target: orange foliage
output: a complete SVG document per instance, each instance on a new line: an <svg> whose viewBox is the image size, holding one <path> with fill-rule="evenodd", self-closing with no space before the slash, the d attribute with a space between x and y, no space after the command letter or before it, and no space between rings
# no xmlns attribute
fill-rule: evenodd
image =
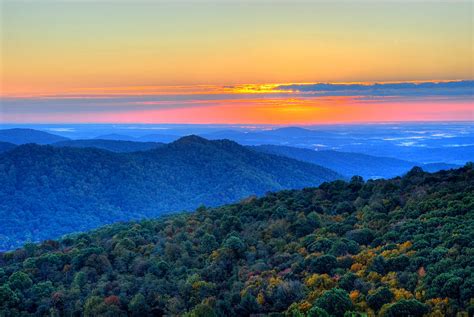
<svg viewBox="0 0 474 317"><path fill-rule="evenodd" d="M104 299L104 303L108 305L115 305L119 306L120 305L120 301L119 297L115 295L110 295L112 296L109 296Z"/></svg>

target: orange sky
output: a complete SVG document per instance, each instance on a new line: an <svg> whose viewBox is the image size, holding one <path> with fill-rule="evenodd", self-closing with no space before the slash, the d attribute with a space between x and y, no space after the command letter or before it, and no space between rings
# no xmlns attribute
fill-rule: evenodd
<svg viewBox="0 0 474 317"><path fill-rule="evenodd" d="M229 123L310 123L327 122L417 120L472 120L472 92L445 92L423 93L415 99L395 91L395 101L386 94L375 103L360 99L360 94L348 95L341 93L323 98L287 91L279 91L274 83L428 81L473 79L473 25L471 1L360 1L300 2L280 1L276 3L265 1L188 2L150 1L58 1L50 0L22 1L4 0L1 5L0 70L0 122L136 122ZM198 96L193 100L184 96Z"/></svg>

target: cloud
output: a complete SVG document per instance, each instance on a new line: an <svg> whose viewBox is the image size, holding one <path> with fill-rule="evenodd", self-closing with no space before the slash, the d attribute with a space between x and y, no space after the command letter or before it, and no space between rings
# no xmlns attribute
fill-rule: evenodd
<svg viewBox="0 0 474 317"><path fill-rule="evenodd" d="M303 119L312 120L307 122L331 121L378 120L442 120L473 120L472 106L474 87L474 81L449 82L350 84L322 83L306 84L266 84L223 86L137 87L99 88L78 91L74 93L19 97L0 97L0 122L41 121L84 121L86 117L121 118L133 115L140 120L150 117L152 113L160 120L167 113L175 113L187 118L202 110L209 114L213 112L225 113L230 118L241 116L273 118L291 118L295 115L301 123Z"/></svg>
<svg viewBox="0 0 474 317"><path fill-rule="evenodd" d="M292 91L296 93L316 95L319 96L358 96L367 98L374 97L444 97L468 99L472 99L474 94L474 80L465 80L463 81L433 82L421 82L417 83L411 82L389 83L357 84L318 83L314 84L300 84L280 85L274 89Z"/></svg>

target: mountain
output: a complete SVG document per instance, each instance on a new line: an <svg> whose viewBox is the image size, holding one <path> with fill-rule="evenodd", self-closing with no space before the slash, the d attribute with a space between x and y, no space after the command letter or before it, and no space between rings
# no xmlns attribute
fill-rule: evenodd
<svg viewBox="0 0 474 317"><path fill-rule="evenodd" d="M300 138L320 136L333 136L332 133L314 130L298 127L284 127L281 128L266 130L259 132L259 134L269 136L275 136L287 138Z"/></svg>
<svg viewBox="0 0 474 317"><path fill-rule="evenodd" d="M373 156L386 157L412 162L427 164L443 162L459 166L474 159L474 130L471 123L444 123L443 125L430 123L343 125L316 126L308 128L290 127L248 131L226 130L218 131L203 135L210 139L220 139L224 138L232 140L244 145L279 145L311 149L359 153Z"/></svg>
<svg viewBox="0 0 474 317"><path fill-rule="evenodd" d="M136 141L136 138L127 135L115 134L111 133L113 134L107 134L98 136L93 139L106 140L111 140L130 141Z"/></svg>
<svg viewBox="0 0 474 317"><path fill-rule="evenodd" d="M251 147L261 152L280 155L323 166L333 170L341 174L349 176L356 175L362 176L366 179L375 178L388 178L404 174L409 170L415 166L420 166L427 171L434 172L443 169L447 169L459 167L458 165L441 163L435 164L423 164L386 157L378 157L365 154L348 152L343 152L328 150L323 150L317 151L308 149L284 146L268 145Z"/></svg>
<svg viewBox="0 0 474 317"><path fill-rule="evenodd" d="M29 244L16 251L0 254L1 303L0 315L39 316L307 316L418 316L472 316L474 291L473 249L474 217L474 172L472 163L460 169L428 174L416 167L404 176L389 180L363 181L354 177L350 182L337 181L302 190L283 191L217 208L199 208L196 212L165 217L159 219L111 225L92 232L72 235L57 241L46 241L39 245Z"/></svg>
<svg viewBox="0 0 474 317"><path fill-rule="evenodd" d="M3 152L10 150L16 147L16 145L12 143L6 142L0 142L0 153Z"/></svg>
<svg viewBox="0 0 474 317"><path fill-rule="evenodd" d="M52 134L42 131L32 129L16 128L11 129L6 129L0 130L0 141L7 142L19 145L28 143L45 144L49 144L57 142L62 141L68 140L68 138Z"/></svg>
<svg viewBox="0 0 474 317"><path fill-rule="evenodd" d="M160 147L164 145L163 143L151 142L141 142L127 141L117 140L95 139L85 139L83 140L70 140L58 142L51 145L56 146L64 146L82 148L97 148L107 150L114 152L129 152L144 151L154 149Z"/></svg>
<svg viewBox="0 0 474 317"><path fill-rule="evenodd" d="M151 134L149 135L145 135L137 138L138 141L145 142L158 142L167 143L175 141L181 137L177 135L157 134Z"/></svg>
<svg viewBox="0 0 474 317"><path fill-rule="evenodd" d="M229 139L237 142L241 144L250 145L275 144L280 145L297 145L301 143L308 144L320 143L324 141L331 140L339 137L333 133L296 127L282 127L284 128L279 128L264 130L243 132L232 130L228 130L218 131L201 135L204 137L210 139Z"/></svg>
<svg viewBox="0 0 474 317"><path fill-rule="evenodd" d="M119 134L105 134L107 135L102 135L95 138L95 139L112 140L130 141L143 142L150 142L167 143L175 141L181 137L177 135L159 134L149 134L137 137Z"/></svg>
<svg viewBox="0 0 474 317"><path fill-rule="evenodd" d="M115 153L94 148L81 148L33 145L22 145L0 155L0 219L1 223L0 238L0 249L7 249L18 246L28 240L37 241L57 237L63 234L88 229L116 221L156 216L166 212L193 209L202 204L212 206L232 202L251 195L262 195L269 191L312 186L343 177L334 171L315 165L287 158L256 152L230 141L211 141L195 136L190 136L149 151L128 153Z"/></svg>

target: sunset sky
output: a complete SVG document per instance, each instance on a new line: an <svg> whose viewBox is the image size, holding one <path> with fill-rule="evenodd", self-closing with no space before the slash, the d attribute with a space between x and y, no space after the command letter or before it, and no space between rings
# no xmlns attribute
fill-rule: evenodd
<svg viewBox="0 0 474 317"><path fill-rule="evenodd" d="M1 52L0 65L1 79L0 122L132 122L157 123L238 123L304 124L340 122L474 120L473 77L474 56L473 45L473 1L253 1L21 1L1 0Z"/></svg>

